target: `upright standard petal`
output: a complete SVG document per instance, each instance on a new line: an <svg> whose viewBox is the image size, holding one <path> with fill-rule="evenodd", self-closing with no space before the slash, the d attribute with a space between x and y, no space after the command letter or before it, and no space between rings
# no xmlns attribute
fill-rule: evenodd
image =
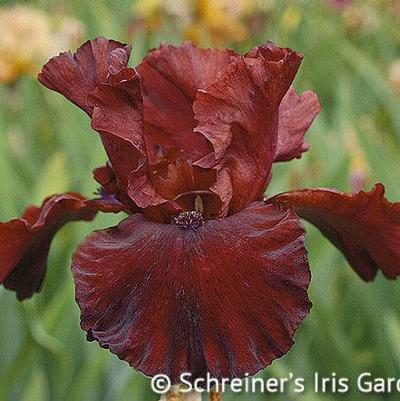
<svg viewBox="0 0 400 401"><path fill-rule="evenodd" d="M288 161L294 158L300 158L303 152L307 151L309 147L307 142L303 139L305 134L320 111L320 107L317 95L311 91L307 91L300 95L296 93L295 89L291 86L282 101L279 108L278 141L274 162L284 161Z"/></svg>
<svg viewBox="0 0 400 401"><path fill-rule="evenodd" d="M165 152L175 146L181 149L186 159L195 160L209 152L210 148L203 136L193 133L194 123L192 104L198 89L204 89L215 80L219 72L226 68L237 55L233 50L200 49L188 41L179 46L163 44L157 49L152 50L137 68L141 77L144 105L145 134L149 156L152 162L160 147Z"/></svg>
<svg viewBox="0 0 400 401"><path fill-rule="evenodd" d="M139 76L133 68L123 68L115 74L110 73L106 82L98 85L89 98L90 102L93 106L92 127L101 134L103 143L122 191L126 191L129 176L132 171L138 171L146 168L146 151L143 133L143 111Z"/></svg>
<svg viewBox="0 0 400 401"><path fill-rule="evenodd" d="M42 281L46 271L48 253L52 239L58 230L69 221L84 220L92 220L99 210L106 212L117 212L123 209L122 205L115 201L105 199L89 200L77 193L67 193L48 197L40 207L32 206L27 208L21 219L15 219L5 223L0 223L0 281L6 288L16 291L18 299L22 300L31 296L40 289Z"/></svg>
<svg viewBox="0 0 400 401"><path fill-rule="evenodd" d="M195 131L205 136L212 143L213 151L196 163L200 166L209 168L219 165L227 169L231 176L233 187L233 195L230 207L230 213L234 213L245 207L253 201L262 197L270 176L271 165L274 160L278 139L279 105L290 86L300 65L302 55L291 50L275 47L271 43L254 49L245 56L239 57L220 73L217 79L204 90L198 92L194 105L195 118L198 122Z"/></svg>
<svg viewBox="0 0 400 401"><path fill-rule="evenodd" d="M193 228L186 228L194 221L181 219L176 224L159 224L140 214L132 215L114 228L93 233L78 249L73 259L73 271L76 287L76 298L81 309L81 325L90 337L147 375L165 374L177 383L182 372L191 372L193 378L205 376L208 371L215 378L243 377L247 373L255 373L288 351L293 343L294 332L311 308L307 293L310 277L301 224L293 211L259 202L236 214L221 220L197 221Z"/></svg>
<svg viewBox="0 0 400 401"><path fill-rule="evenodd" d="M130 46L111 40L100 37L93 40L87 41L79 48L75 54L68 52L62 53L58 56L52 58L42 69L38 76L38 80L48 88L60 93L91 116L93 108L88 101L88 97L99 83L104 83L109 73L110 61L115 65L115 57L110 59L111 55L116 51L122 63L126 66L130 55Z"/></svg>
<svg viewBox="0 0 400 401"><path fill-rule="evenodd" d="M100 37L86 42L73 54L67 52L51 59L43 68L38 77L39 81L49 88L60 93L88 113L92 118L92 127L100 133L105 148L114 170L121 191L125 193L130 172L139 169L146 164L146 153L143 135L143 112L139 77L134 69L127 66L130 54L130 46Z"/></svg>
<svg viewBox="0 0 400 401"><path fill-rule="evenodd" d="M387 278L393 279L400 275L400 203L390 203L384 196L384 186L379 183L369 192L361 192L353 194L345 193L330 189L321 188L300 190L281 194L269 199L268 202L289 205L295 208L297 214L313 224L343 252L351 265L361 278L367 281L373 280L380 269Z"/></svg>

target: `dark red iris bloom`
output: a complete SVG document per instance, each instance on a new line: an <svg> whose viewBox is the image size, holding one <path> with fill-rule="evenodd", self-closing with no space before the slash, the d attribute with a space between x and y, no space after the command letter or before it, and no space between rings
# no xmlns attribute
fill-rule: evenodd
<svg viewBox="0 0 400 401"><path fill-rule="evenodd" d="M64 53L50 60L39 75L39 80L47 87L61 93L90 116L93 129L99 133L109 159L108 164L93 171L95 178L102 186L100 199L88 200L74 192L49 197L40 207L29 207L22 217L0 225L0 279L5 287L15 290L20 300L39 290L45 273L47 256L52 238L61 226L71 220L92 220L98 211L111 212L125 211L130 215L116 227L93 233L78 247L72 262L77 301L81 309L81 325L89 336L147 375L163 373L178 381L180 373L188 371L197 377L209 372L214 377L239 377L256 372L287 352L292 345L295 330L308 313L311 305L307 295L310 276L300 216L315 224L345 255L357 273L365 280L372 280L380 269L389 279L400 275L400 203L390 203L384 197L384 188L380 183L369 193L347 194L324 188L298 190L263 199L273 163L300 157L309 148L303 137L319 110L318 98L310 91L299 96L291 85L302 59L302 54L267 43L243 55L227 50L200 49L189 43L177 47L166 45L152 51L136 69L127 66L131 48L115 41L99 38L85 43L75 54Z"/></svg>

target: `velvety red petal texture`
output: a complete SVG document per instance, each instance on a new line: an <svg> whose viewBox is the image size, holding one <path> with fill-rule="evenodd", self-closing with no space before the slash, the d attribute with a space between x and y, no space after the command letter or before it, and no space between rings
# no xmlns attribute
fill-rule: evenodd
<svg viewBox="0 0 400 401"><path fill-rule="evenodd" d="M143 113L142 100L140 90L140 79L135 70L131 68L124 68L115 75L110 73L106 83L99 84L89 98L94 107L92 117L92 128L101 133L103 142L117 177L120 180L122 187L126 189L129 176L132 171L137 171L146 165L146 152L143 134Z"/></svg>
<svg viewBox="0 0 400 401"><path fill-rule="evenodd" d="M300 158L303 152L307 151L309 147L308 143L304 139L304 135L311 125L317 115L320 111L320 107L317 95L311 91L307 91L300 95L298 95L293 87L290 87L282 101L279 108L278 141L274 162L287 161L296 158Z"/></svg>
<svg viewBox="0 0 400 401"><path fill-rule="evenodd" d="M140 214L132 215L116 227L93 233L79 247L73 259L73 271L76 287L76 297L81 309L81 325L90 337L147 375L166 374L176 383L181 372L192 372L193 377L204 377L208 371L215 378L233 378L256 372L287 352L293 343L294 332L311 308L307 293L310 276L301 223L292 210L258 202L232 216L219 220L209 220L196 229L184 229L171 224L159 224Z"/></svg>
<svg viewBox="0 0 400 401"><path fill-rule="evenodd" d="M95 178L102 183L102 193L121 201L133 212L143 208L144 213L161 222L168 222L179 212L201 209L206 219L234 214L256 200L261 200L271 175L272 162L299 157L306 147L303 136L319 109L318 101L311 91L300 96L290 87L304 55L285 48L279 48L270 43L254 48L243 57L231 50L201 49L188 42L178 46L164 44L150 52L136 70L127 66L131 47L112 40L97 38L82 45L75 54L63 53L49 61L37 78L46 86L61 93L88 113L92 119L92 128L99 132L109 159L107 168L95 170Z"/></svg>
<svg viewBox="0 0 400 401"><path fill-rule="evenodd" d="M177 213L196 209L196 203L201 202L203 216L207 219L225 216L227 211L232 192L230 178L229 176L212 169L203 169L180 159L176 159L166 164L161 163L151 167L149 176L139 176L133 173L130 178L128 194L138 207L142 208L146 214L162 222L170 222L171 216ZM154 207L159 207L155 215Z"/></svg>
<svg viewBox="0 0 400 401"><path fill-rule="evenodd" d="M379 269L386 277L393 279L400 275L400 203L391 203L384 198L384 188L382 184L377 184L370 192L361 192L353 194L345 193L330 189L319 188L315 189L307 189L284 193L271 198L267 202L283 203L295 208L297 215L311 222L341 250L360 277L367 281L374 279Z"/></svg>
<svg viewBox="0 0 400 401"><path fill-rule="evenodd" d="M66 193L47 198L41 207L32 206L27 208L21 219L15 219L5 223L0 223L0 240L1 244L0 251L0 282L7 288L15 291L20 300L30 297L35 292L39 290L46 270L48 252L52 240L57 231L65 224L70 221L83 220L92 220L99 210L106 212L117 212L122 210L122 205L117 202L102 199L88 200L77 193Z"/></svg>
<svg viewBox="0 0 400 401"><path fill-rule="evenodd" d="M233 193L230 205L230 213L234 213L261 197L269 180L271 167L274 160L278 141L278 129L279 107L282 99L288 90L295 76L303 56L289 49L278 48L269 43L264 46L256 48L244 56L237 58L218 75L217 79L204 90L198 92L193 106L198 124L195 131L205 136L212 143L213 151L195 164L205 168L218 166L226 168L230 175L233 187Z"/></svg>
<svg viewBox="0 0 400 401"><path fill-rule="evenodd" d="M52 58L42 69L38 76L38 80L48 88L60 93L85 111L91 116L94 107L88 102L88 97L93 91L99 83L104 83L110 71L110 66L116 66L115 57L111 58L112 54L118 55L120 60L125 60L124 67L126 65L130 55L130 46L111 40L100 37L93 40L87 41L79 48L75 54L68 52L62 53L58 56Z"/></svg>
<svg viewBox="0 0 400 401"><path fill-rule="evenodd" d="M157 49L152 50L137 68L141 78L144 107L145 134L150 163L154 162L160 149L165 152L175 146L182 149L184 158L194 160L206 154L211 150L205 138L201 135L193 133L195 125L193 114L192 105L198 89L205 89L217 76L219 72L226 68L233 58L237 56L232 50L200 49L190 42L186 42L178 47L164 43Z"/></svg>
<svg viewBox="0 0 400 401"><path fill-rule="evenodd" d="M126 66L130 55L130 46L100 37L86 42L73 54L67 52L51 59L43 68L38 77L39 81L46 86L62 94L89 114L92 118L92 127L101 134L102 140L122 190L126 190L129 173L142 167L146 160L143 133L142 110L142 101L140 91L140 80L135 70Z"/></svg>

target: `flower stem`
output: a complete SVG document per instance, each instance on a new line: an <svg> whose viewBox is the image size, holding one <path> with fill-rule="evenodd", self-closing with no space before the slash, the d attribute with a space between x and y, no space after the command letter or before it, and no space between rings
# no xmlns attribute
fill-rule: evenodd
<svg viewBox="0 0 400 401"><path fill-rule="evenodd" d="M200 392L192 391L188 393L184 393L180 390L180 386L173 386L169 392L163 395L162 395L159 401L202 401L202 393ZM209 401L222 401L222 394L214 389L209 392Z"/></svg>
<svg viewBox="0 0 400 401"><path fill-rule="evenodd" d="M209 400L212 401L222 401L222 394L219 392L215 390L211 390L209 394Z"/></svg>
<svg viewBox="0 0 400 401"><path fill-rule="evenodd" d="M202 396L200 392L192 391L188 393L184 393L180 391L180 386L173 386L170 391L166 394L162 396L161 397L159 401L200 401L202 400Z"/></svg>

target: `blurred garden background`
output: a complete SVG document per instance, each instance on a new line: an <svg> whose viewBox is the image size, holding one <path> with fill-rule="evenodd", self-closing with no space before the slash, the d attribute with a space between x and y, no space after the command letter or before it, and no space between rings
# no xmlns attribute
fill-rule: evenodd
<svg viewBox="0 0 400 401"><path fill-rule="evenodd" d="M243 52L269 39L277 43L304 52L305 58L294 85L300 92L310 88L319 95L322 111L307 135L311 150L299 160L276 165L269 193L309 186L330 186L349 191L368 189L377 181L385 183L389 200L400 200L400 0L306 0L302 1L268 0L127 0L67 1L44 0L26 2L0 1L0 222L19 215L27 204L39 204L47 195L72 190L90 196L97 189L90 170L104 163L106 156L96 133L91 131L88 117L61 96L42 87L34 78L40 67L48 58L98 35L134 44L131 65L138 64L149 48L157 47L162 40L178 44L185 38L204 46L231 47ZM0 401L151 401L159 398L150 390L150 380L96 344L87 342L79 326L79 311L74 299L74 290L70 269L70 257L76 245L93 229L108 227L120 221L120 216L99 216L93 223L78 223L64 227L55 240L50 253L49 270L42 293L20 304L13 293L0 288ZM333 372L350 379L351 387L355 389L355 379L360 373L369 372L378 377L400 377L400 282L390 282L379 276L374 283L365 283L350 269L345 260L313 227L307 225L307 240L313 277L310 293L314 308L295 336L296 343L288 354L258 375L265 377L286 377L290 373L305 378L307 391L303 394L224 394L225 401L242 400L400 400L400 393L363 395L354 390L347 394L315 394L311 385L315 371L328 376Z"/></svg>

